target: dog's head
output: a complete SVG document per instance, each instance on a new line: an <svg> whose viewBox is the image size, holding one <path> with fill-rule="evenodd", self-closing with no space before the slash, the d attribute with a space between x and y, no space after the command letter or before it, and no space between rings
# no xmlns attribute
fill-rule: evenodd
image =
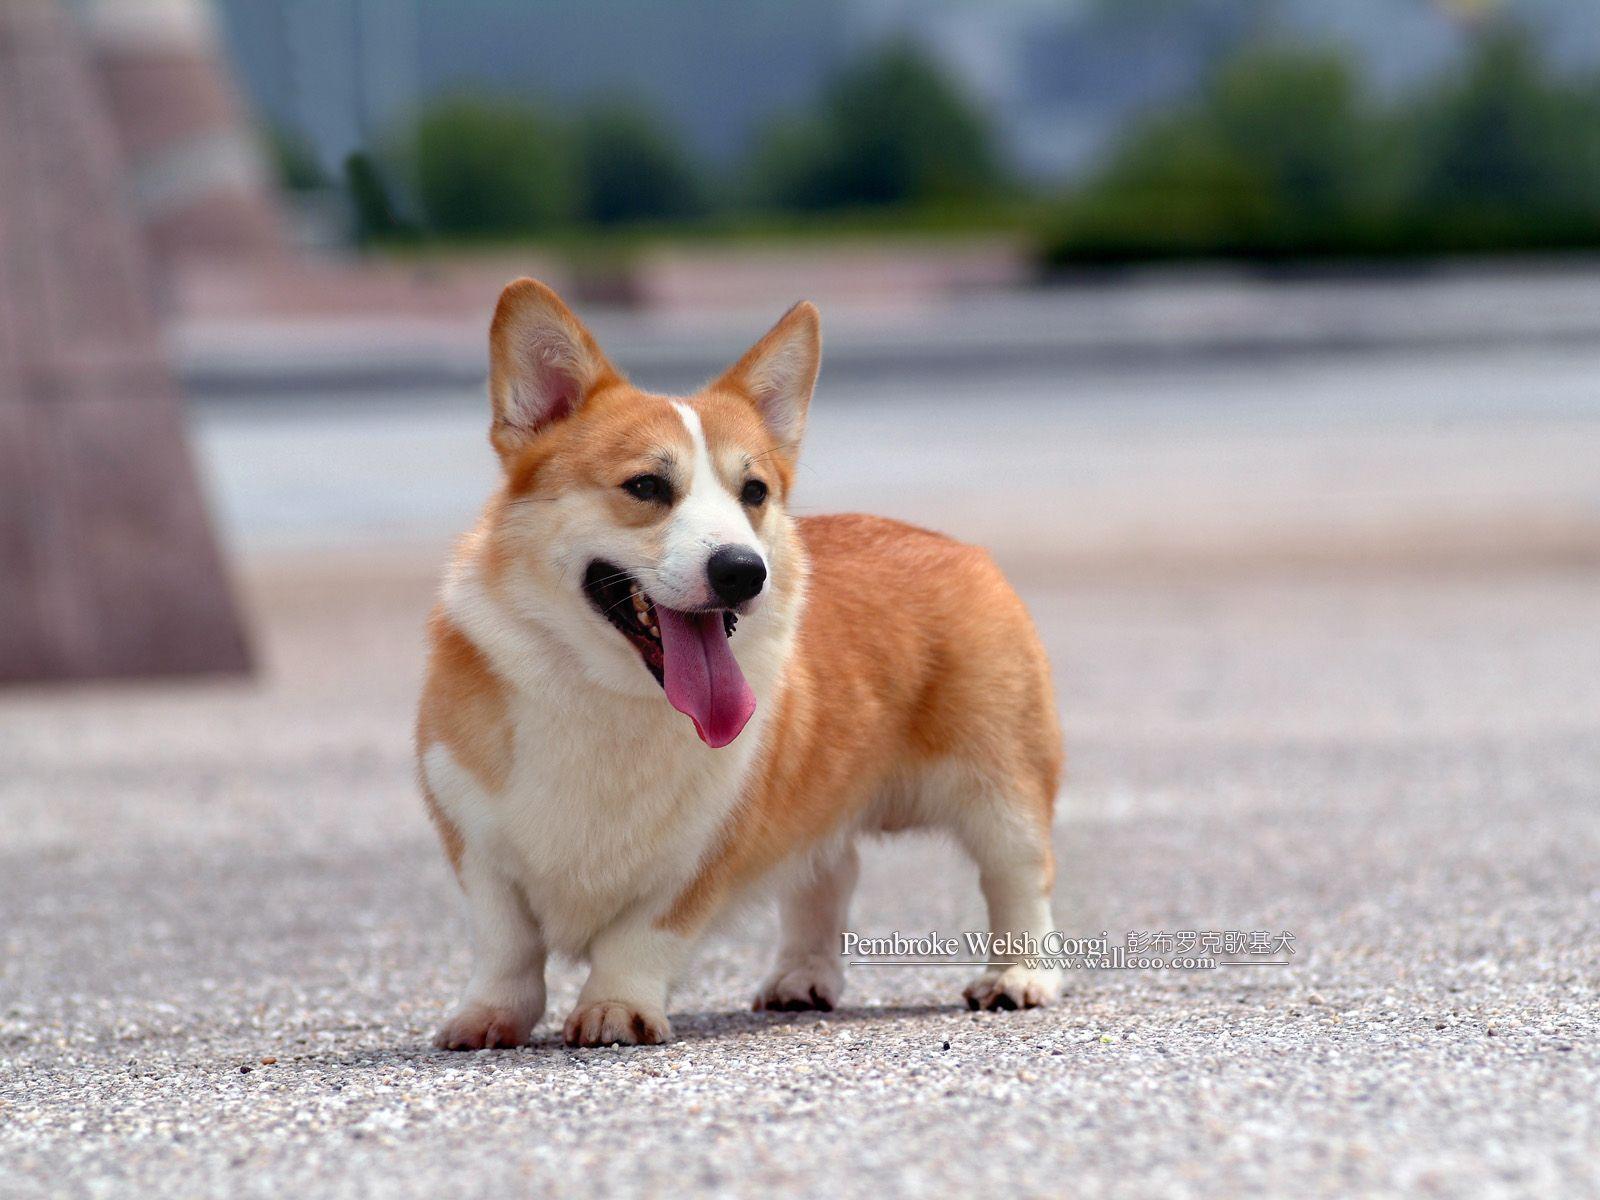
<svg viewBox="0 0 1600 1200"><path fill-rule="evenodd" d="M620 691L661 690L711 747L726 745L738 735L754 711L757 698L739 663L761 656L777 632L774 608L790 614L800 585L794 531L785 507L820 358L819 314L809 302L796 305L727 372L692 397L672 398L640 391L612 365L587 329L548 286L523 278L502 292L491 328L491 440L504 468L504 488L489 520L487 562L525 618L542 621L574 648L595 679Z"/></svg>

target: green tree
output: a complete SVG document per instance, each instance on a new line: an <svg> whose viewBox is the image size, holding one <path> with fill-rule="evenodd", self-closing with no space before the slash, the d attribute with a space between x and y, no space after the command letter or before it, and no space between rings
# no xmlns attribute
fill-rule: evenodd
<svg viewBox="0 0 1600 1200"><path fill-rule="evenodd" d="M829 84L814 115L778 121L758 144L752 166L757 196L766 203L806 209L976 198L994 193L1004 183L988 122L979 108L920 49L900 41L855 64Z"/></svg>
<svg viewBox="0 0 1600 1200"><path fill-rule="evenodd" d="M468 236L496 236L544 232L569 219L574 209L575 183L571 150L564 132L532 109L511 101L465 96L444 99L425 110L417 121L411 139L412 174L421 211L431 231Z"/></svg>
<svg viewBox="0 0 1600 1200"><path fill-rule="evenodd" d="M370 154L355 151L346 158L344 166L345 181L353 212L354 236L359 244L366 245L375 241L393 241L414 237L416 230L399 216L386 181Z"/></svg>
<svg viewBox="0 0 1600 1200"><path fill-rule="evenodd" d="M1508 26L1486 32L1464 66L1388 113L1371 108L1349 68L1334 56L1302 50L1252 52L1228 63L1181 113L1140 124L1099 175L1063 205L1046 240L1046 258L1058 263L1174 256L1404 255L1600 246L1600 81L1574 81L1549 74L1527 39Z"/></svg>
<svg viewBox="0 0 1600 1200"><path fill-rule="evenodd" d="M1219 140L1255 171L1283 213L1309 228L1343 219L1395 192L1394 165L1385 152L1376 121L1349 63L1337 54L1310 50L1257 50L1232 61L1214 77L1203 98L1204 119Z"/></svg>
<svg viewBox="0 0 1600 1200"><path fill-rule="evenodd" d="M1561 244L1572 239L1587 241L1600 236L1600 87L1549 76L1528 40L1510 28L1491 31L1480 43L1465 68L1422 101L1412 119L1421 162L1413 202L1413 221L1420 237L1465 248L1520 242Z"/></svg>
<svg viewBox="0 0 1600 1200"><path fill-rule="evenodd" d="M1047 253L1061 261L1181 256L1278 255L1333 252L1366 240L1403 188L1396 144L1367 102L1350 67L1337 55L1307 49L1256 49L1230 61L1210 79L1195 103L1175 114L1150 119L1137 126L1100 174L1058 214Z"/></svg>
<svg viewBox="0 0 1600 1200"><path fill-rule="evenodd" d="M1265 173L1223 140L1205 121L1187 115L1151 123L1117 157L1102 177L1069 202L1052 232L1051 253L1062 260L1082 261L1135 259L1153 257L1213 257L1240 254L1271 239L1280 211Z"/></svg>
<svg viewBox="0 0 1600 1200"><path fill-rule="evenodd" d="M280 186L289 191L315 191L327 188L331 181L307 140L296 131L274 126L266 129L263 139L268 158Z"/></svg>
<svg viewBox="0 0 1600 1200"><path fill-rule="evenodd" d="M644 219L682 217L702 212L704 205L695 170L677 137L645 108L621 101L608 101L588 110L578 121L575 133L581 212L585 218L603 225Z"/></svg>

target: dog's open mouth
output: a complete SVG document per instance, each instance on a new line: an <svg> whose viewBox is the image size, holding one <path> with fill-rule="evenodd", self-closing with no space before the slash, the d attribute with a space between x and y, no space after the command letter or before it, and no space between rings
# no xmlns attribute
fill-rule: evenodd
<svg viewBox="0 0 1600 1200"><path fill-rule="evenodd" d="M609 563L596 560L587 568L583 589L595 609L633 645L647 669L662 686L672 706L690 717L701 739L714 748L724 746L736 739L755 709L755 697L728 644L737 623L736 614L723 608L688 613L657 605L631 574Z"/></svg>

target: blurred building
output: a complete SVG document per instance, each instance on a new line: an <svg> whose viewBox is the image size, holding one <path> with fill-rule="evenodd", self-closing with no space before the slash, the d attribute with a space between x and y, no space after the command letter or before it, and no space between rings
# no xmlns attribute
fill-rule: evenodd
<svg viewBox="0 0 1600 1200"><path fill-rule="evenodd" d="M593 96L636 96L660 108L697 151L718 162L742 152L753 130L777 111L805 102L849 51L848 7L844 0L809 1L696 0L658 4L627 0L588 0L581 4L535 0L218 0L224 27L242 79L267 123L303 134L328 169L336 170L348 153L383 138L423 99L457 91L506 93L562 105Z"/></svg>
<svg viewBox="0 0 1600 1200"><path fill-rule="evenodd" d="M377 140L389 124L412 109L420 96L430 92L424 71L456 56L450 53L422 55L422 20L429 6L413 0L224 0L218 6L242 83L250 93L262 121L273 129L303 138L327 171L337 172L346 155ZM466 26L494 38L494 14L469 11L484 5L461 5ZM437 6L448 12L456 5Z"/></svg>
<svg viewBox="0 0 1600 1200"><path fill-rule="evenodd" d="M285 245L273 187L244 107L236 93L207 0L76 0L74 7L87 33L89 50L128 169L131 200L156 263L169 264L181 259L277 255Z"/></svg>
<svg viewBox="0 0 1600 1200"><path fill-rule="evenodd" d="M0 0L0 301L0 662L0 682L242 670L250 657L186 444L182 404L157 321L141 231L129 203L142 188L120 149L84 30L56 0ZM196 45L186 31L148 58L146 44L121 43L131 56L119 64L155 63L152 79L123 93L122 126L136 131L135 170L182 149L192 132L212 129L213 110L190 114L166 109L175 88L161 63L187 68ZM196 178L227 183L232 176L199 171ZM145 211L180 216L187 205ZM179 69L178 83L196 78Z"/></svg>

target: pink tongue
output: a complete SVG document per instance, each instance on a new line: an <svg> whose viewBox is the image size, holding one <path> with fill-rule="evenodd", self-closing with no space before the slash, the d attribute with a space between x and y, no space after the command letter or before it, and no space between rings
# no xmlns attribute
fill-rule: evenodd
<svg viewBox="0 0 1600 1200"><path fill-rule="evenodd" d="M663 672L666 695L673 707L691 718L701 739L714 749L726 746L738 736L753 713L757 702L730 649L721 612L682 613L656 605L663 649Z"/></svg>

